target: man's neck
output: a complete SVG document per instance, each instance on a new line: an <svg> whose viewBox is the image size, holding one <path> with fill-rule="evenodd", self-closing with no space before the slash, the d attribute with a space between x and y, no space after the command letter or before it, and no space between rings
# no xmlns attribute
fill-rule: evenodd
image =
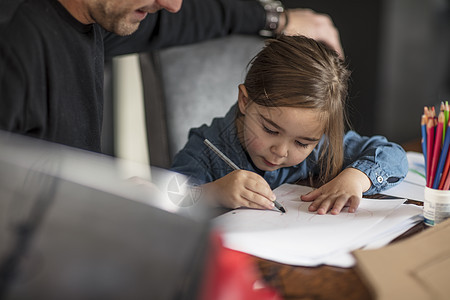
<svg viewBox="0 0 450 300"><path fill-rule="evenodd" d="M87 8L86 1L82 0L58 0L73 17L83 24L90 24L95 23L95 22L90 15Z"/></svg>

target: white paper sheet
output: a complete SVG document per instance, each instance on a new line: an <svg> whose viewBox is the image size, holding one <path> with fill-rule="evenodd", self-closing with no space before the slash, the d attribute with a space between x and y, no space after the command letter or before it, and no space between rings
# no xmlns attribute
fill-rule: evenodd
<svg viewBox="0 0 450 300"><path fill-rule="evenodd" d="M344 267L351 267L355 263L350 252L376 240L376 236L385 237L383 233L416 215L421 213L421 208L404 210L402 204L406 199L363 199L356 213L348 213L346 209L338 215L320 215L307 211L310 203L301 201L299 196L310 191L309 187L286 184L274 190L278 201L286 208L286 214L273 210L237 209L218 217L214 221L215 226L223 233L224 243L226 247L278 262L294 265L314 266L322 264L327 264ZM407 225L411 227L416 223Z"/></svg>

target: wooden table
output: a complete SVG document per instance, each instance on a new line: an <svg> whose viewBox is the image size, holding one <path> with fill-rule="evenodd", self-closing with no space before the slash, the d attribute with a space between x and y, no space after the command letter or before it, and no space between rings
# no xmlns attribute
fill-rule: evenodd
<svg viewBox="0 0 450 300"><path fill-rule="evenodd" d="M283 299L298 299L307 300L331 299L336 300L343 299L347 300L366 299L372 299L368 286L362 281L355 268L341 268L328 266L308 267L291 266L270 261L254 257L257 264L265 281L279 292ZM427 227L421 222L394 240L393 243L399 240L406 238L419 232ZM416 140L402 146L408 151L421 151ZM407 200L407 203L411 203L421 205L420 202Z"/></svg>
<svg viewBox="0 0 450 300"><path fill-rule="evenodd" d="M331 299L335 300L344 299L348 300L365 299L372 299L368 286L363 282L354 268L341 268L328 266L308 267L291 266L270 261L254 257L256 262L266 283L277 290L283 299L298 299L307 300ZM392 242L395 242L424 230L427 227L421 222Z"/></svg>

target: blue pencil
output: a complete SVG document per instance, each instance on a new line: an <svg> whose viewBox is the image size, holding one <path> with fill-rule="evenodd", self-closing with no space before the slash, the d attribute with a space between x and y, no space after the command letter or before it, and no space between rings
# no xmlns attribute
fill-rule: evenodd
<svg viewBox="0 0 450 300"><path fill-rule="evenodd" d="M421 124L422 140L422 142L421 140L423 154L424 156L424 160L425 170L427 170L426 163L427 165L427 135L426 131L427 117L424 113L422 116Z"/></svg>
<svg viewBox="0 0 450 300"><path fill-rule="evenodd" d="M434 181L432 188L434 189L438 189L444 166L447 159L447 155L450 143L450 137L448 124L446 124L445 128L447 128L443 146L441 152L437 169L435 174Z"/></svg>

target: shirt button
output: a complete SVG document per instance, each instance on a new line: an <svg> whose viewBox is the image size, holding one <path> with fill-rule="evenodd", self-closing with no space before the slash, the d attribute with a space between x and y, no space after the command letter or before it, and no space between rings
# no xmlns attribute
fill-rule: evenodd
<svg viewBox="0 0 450 300"><path fill-rule="evenodd" d="M381 183L383 182L383 177L382 176L378 176L377 179L378 182Z"/></svg>

